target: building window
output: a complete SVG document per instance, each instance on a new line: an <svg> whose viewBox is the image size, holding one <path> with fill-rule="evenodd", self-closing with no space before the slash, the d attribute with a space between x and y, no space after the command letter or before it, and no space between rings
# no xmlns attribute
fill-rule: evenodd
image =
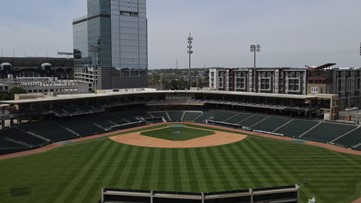
<svg viewBox="0 0 361 203"><path fill-rule="evenodd" d="M337 92L341 92L342 90L342 79L340 78L338 79L337 80Z"/></svg>
<svg viewBox="0 0 361 203"><path fill-rule="evenodd" d="M271 87L270 89L271 86L270 81L272 81L268 78L261 78L261 86L260 90L263 91L270 91Z"/></svg>
<svg viewBox="0 0 361 203"><path fill-rule="evenodd" d="M291 92L300 92L300 79L296 79L292 78L294 79L289 79L288 82L288 90Z"/></svg>
<svg viewBox="0 0 361 203"><path fill-rule="evenodd" d="M243 77L237 77L236 80L236 88L241 90L245 90L246 88L246 79Z"/></svg>

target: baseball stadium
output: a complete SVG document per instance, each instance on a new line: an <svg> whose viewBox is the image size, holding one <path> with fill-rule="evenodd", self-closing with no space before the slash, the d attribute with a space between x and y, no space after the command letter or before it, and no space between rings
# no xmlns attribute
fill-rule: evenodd
<svg viewBox="0 0 361 203"><path fill-rule="evenodd" d="M3 128L0 132L0 202L186 202L268 202L281 203L308 202L313 199L320 203L355 203L361 201L361 127L355 124L326 121L319 117L333 107L332 97L319 97L315 95L289 95L236 92L188 90L184 91L158 91L150 89L128 89L98 92L93 94L69 95L49 95L37 94L17 95L15 100L1 102L2 113L1 118ZM4 127L7 121L11 127Z"/></svg>

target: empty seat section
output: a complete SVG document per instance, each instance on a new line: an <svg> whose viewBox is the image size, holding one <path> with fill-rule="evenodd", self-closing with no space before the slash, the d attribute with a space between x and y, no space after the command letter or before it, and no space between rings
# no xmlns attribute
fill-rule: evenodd
<svg viewBox="0 0 361 203"><path fill-rule="evenodd" d="M323 142L327 142L331 141L336 138L355 128L357 126L346 125L342 124L328 123L321 123L321 124L317 126L313 129L305 134L303 137L312 140Z"/></svg>
<svg viewBox="0 0 361 203"><path fill-rule="evenodd" d="M289 137L296 137L300 136L307 131L318 124L320 122L318 121L312 121L299 119L295 119L281 128L276 131L276 133L279 133Z"/></svg>
<svg viewBox="0 0 361 203"><path fill-rule="evenodd" d="M24 132L15 128L11 128L6 130L1 131L1 136L5 137L22 142L32 146L40 146L45 144L47 142L44 140L39 138Z"/></svg>
<svg viewBox="0 0 361 203"><path fill-rule="evenodd" d="M67 106L65 108L64 106L62 110L69 114L79 113L78 112L78 111L75 107Z"/></svg>
<svg viewBox="0 0 361 203"><path fill-rule="evenodd" d="M105 113L107 114L101 114L104 115L107 120L112 123L114 123L118 125L124 124L127 123L125 120L119 117L113 115L109 113Z"/></svg>
<svg viewBox="0 0 361 203"><path fill-rule="evenodd" d="M361 143L361 128L359 128L355 130L341 138L335 141L335 143L343 145L347 147L351 147L356 145L360 143Z"/></svg>
<svg viewBox="0 0 361 203"><path fill-rule="evenodd" d="M125 120L127 122L136 122L139 120L135 118L136 117L132 115L125 112L116 112L114 113L113 114L113 115L119 118L121 118Z"/></svg>
<svg viewBox="0 0 361 203"><path fill-rule="evenodd" d="M134 117L148 118L152 117L145 111L140 109L134 109L136 110L132 110L125 112Z"/></svg>
<svg viewBox="0 0 361 203"><path fill-rule="evenodd" d="M187 122L192 121L196 118L202 114L202 112L196 112L186 111L183 118L183 121Z"/></svg>
<svg viewBox="0 0 361 203"><path fill-rule="evenodd" d="M261 122L251 127L254 129L260 130L268 132L272 132L283 125L291 120L290 118L276 117L270 116Z"/></svg>
<svg viewBox="0 0 361 203"><path fill-rule="evenodd" d="M76 135L71 132L66 130L66 129L61 127L55 123L51 122L44 122L46 123L41 123L37 124L22 126L18 127L26 131L29 131L36 134L53 141L58 141L70 139L77 137Z"/></svg>
<svg viewBox="0 0 361 203"><path fill-rule="evenodd" d="M106 132L104 130L96 126L84 119L80 118L72 118L70 119L58 120L57 122L61 125L75 132L81 136L87 136L97 134Z"/></svg>
<svg viewBox="0 0 361 203"><path fill-rule="evenodd" d="M248 117L252 116L252 114L246 113L238 113L238 114L225 120L225 122L229 123L233 123L235 124L240 122L245 119L250 118Z"/></svg>
<svg viewBox="0 0 361 203"><path fill-rule="evenodd" d="M216 113L217 112L210 110L212 111L203 112L203 114L194 119L194 122L204 122L205 120L213 118Z"/></svg>
<svg viewBox="0 0 361 203"><path fill-rule="evenodd" d="M0 136L0 149L5 149L20 148L27 148L27 147L21 144L12 142L5 139L4 137Z"/></svg>
<svg viewBox="0 0 361 203"><path fill-rule="evenodd" d="M170 118L170 121L175 122L182 122L182 118L184 111L167 111L168 114Z"/></svg>
<svg viewBox="0 0 361 203"><path fill-rule="evenodd" d="M93 115L84 117L85 119L94 124L100 126L105 129L115 125L116 124L114 124L107 119L108 117L108 116L101 114L97 115Z"/></svg>
<svg viewBox="0 0 361 203"><path fill-rule="evenodd" d="M167 112L160 111L158 112L149 112L150 115L154 117L162 117L167 121L169 121L169 119L166 113Z"/></svg>
<svg viewBox="0 0 361 203"><path fill-rule="evenodd" d="M259 122L267 117L266 115L262 115L254 114L251 116L246 119L245 119L238 124L240 124L244 126L250 127Z"/></svg>
<svg viewBox="0 0 361 203"><path fill-rule="evenodd" d="M213 114L213 119L211 120L218 121L223 121L231 117L232 117L237 114L237 112L225 111L215 111L214 116Z"/></svg>

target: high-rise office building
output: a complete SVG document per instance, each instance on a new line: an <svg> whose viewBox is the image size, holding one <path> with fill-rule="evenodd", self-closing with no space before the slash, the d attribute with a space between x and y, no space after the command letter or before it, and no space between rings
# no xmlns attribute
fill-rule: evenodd
<svg viewBox="0 0 361 203"><path fill-rule="evenodd" d="M118 88L126 88L147 87L148 55L146 5L146 0L88 0L88 16L73 20L74 57L78 63L76 63L75 76L79 79L91 81L97 79L96 84L97 88L103 89Z"/></svg>

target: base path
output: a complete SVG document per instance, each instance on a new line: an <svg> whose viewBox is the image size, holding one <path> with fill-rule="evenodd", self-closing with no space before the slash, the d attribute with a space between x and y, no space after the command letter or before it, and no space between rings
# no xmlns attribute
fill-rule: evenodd
<svg viewBox="0 0 361 203"><path fill-rule="evenodd" d="M234 143L242 140L246 138L246 135L224 132L216 131L213 135L201 137L189 140L183 141L174 141L156 138L142 135L138 132L129 134L110 137L110 139L116 142L129 145L136 146L146 147L159 148L193 148L204 147L217 146Z"/></svg>

